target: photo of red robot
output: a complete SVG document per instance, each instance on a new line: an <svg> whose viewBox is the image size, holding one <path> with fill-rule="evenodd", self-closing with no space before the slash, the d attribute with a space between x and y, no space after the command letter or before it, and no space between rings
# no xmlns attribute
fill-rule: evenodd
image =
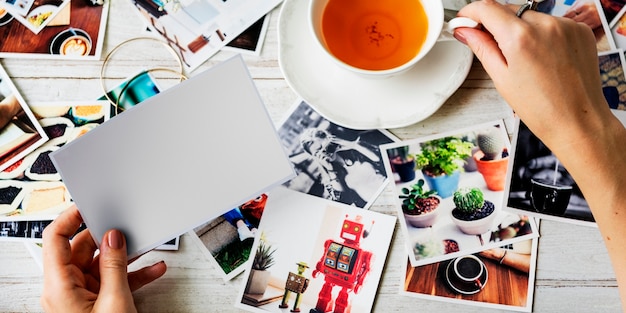
<svg viewBox="0 0 626 313"><path fill-rule="evenodd" d="M350 312L350 293L358 294L370 271L370 267L374 256L370 251L365 251L360 248L360 240L368 236L374 223L370 226L370 230L366 230L362 221L362 216L358 215L352 220L346 215L340 234L344 242L338 242L331 239L326 240L324 246L325 255L317 262L315 269L312 274L313 278L317 278L320 274L324 276L324 285L319 293L316 308L310 310L310 313L322 313L326 312L345 313ZM335 301L332 297L332 290L336 286L341 288Z"/></svg>

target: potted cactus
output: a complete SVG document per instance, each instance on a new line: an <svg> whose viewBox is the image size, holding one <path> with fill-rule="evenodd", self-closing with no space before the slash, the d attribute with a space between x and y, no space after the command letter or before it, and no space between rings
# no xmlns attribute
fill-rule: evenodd
<svg viewBox="0 0 626 313"><path fill-rule="evenodd" d="M489 190L498 191L504 190L504 187L509 158L508 151L505 146L505 139L501 131L496 128L493 128L487 131L479 133L476 137L476 140L479 150L474 153L473 158L476 163L477 169L483 177Z"/></svg>
<svg viewBox="0 0 626 313"><path fill-rule="evenodd" d="M432 190L425 190L424 187L425 182L423 179L419 179L416 183L409 188L403 187L399 196L402 201L402 208L405 220L412 226L422 228L432 226L436 221L438 214L437 208L441 202L441 198L436 195L436 191Z"/></svg>
<svg viewBox="0 0 626 313"><path fill-rule="evenodd" d="M409 182L415 179L415 160L413 156L409 154L409 147L407 146L398 147L392 148L387 151L389 158L391 166L393 172L397 173L401 182Z"/></svg>
<svg viewBox="0 0 626 313"><path fill-rule="evenodd" d="M252 265L248 280L245 289L245 293L250 294L264 294L270 279L271 273L267 270L275 263L273 254L275 253L276 249L272 249L271 245L267 244L264 234L261 235L254 259L252 261Z"/></svg>
<svg viewBox="0 0 626 313"><path fill-rule="evenodd" d="M422 143L420 153L415 154L416 164L416 168L421 169L425 179L431 190L436 190L438 195L442 198L449 198L458 187L460 173L463 169L464 159L471 156L472 143L455 136L449 136L442 138L433 140Z"/></svg>
<svg viewBox="0 0 626 313"><path fill-rule="evenodd" d="M482 190L476 187L467 188L461 188L454 192L453 196L453 200L455 207L451 212L451 217L456 226L464 233L472 235L479 235L488 232L491 228L495 215L495 206L491 201L485 200Z"/></svg>

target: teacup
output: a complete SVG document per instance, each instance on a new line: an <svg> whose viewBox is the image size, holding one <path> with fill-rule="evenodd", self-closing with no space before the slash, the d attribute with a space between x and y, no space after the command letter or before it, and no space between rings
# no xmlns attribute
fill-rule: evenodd
<svg viewBox="0 0 626 313"><path fill-rule="evenodd" d="M533 207L537 212L542 213L560 216L564 214L567 209L571 195L574 187L570 185L560 185L540 179L531 179L530 201Z"/></svg>
<svg viewBox="0 0 626 313"><path fill-rule="evenodd" d="M483 275L484 267L482 262L479 258L474 255L467 255L456 258L453 262L453 268L454 274L457 278L465 283L469 284L473 284L476 288L481 289L483 288L483 284L481 281L481 276Z"/></svg>
<svg viewBox="0 0 626 313"><path fill-rule="evenodd" d="M451 35L457 27L477 27L479 23L461 16L444 23L444 9L441 1L421 0L382 1L378 0L347 1L341 0L309 0L309 25L315 40L327 56L342 68L369 78L385 78L405 72L418 63L433 47L437 41L454 39Z"/></svg>

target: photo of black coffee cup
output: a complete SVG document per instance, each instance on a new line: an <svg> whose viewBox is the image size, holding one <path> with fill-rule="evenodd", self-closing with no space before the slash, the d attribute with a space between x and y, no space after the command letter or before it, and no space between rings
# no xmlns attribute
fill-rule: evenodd
<svg viewBox="0 0 626 313"><path fill-rule="evenodd" d="M532 207L538 212L553 215L562 216L567 209L569 203L573 188L571 185L559 185L545 180L531 179L531 185L530 196Z"/></svg>
<svg viewBox="0 0 626 313"><path fill-rule="evenodd" d="M478 293L484 288L488 278L487 269L482 261L475 255L468 255L459 257L449 262L446 269L446 280L448 284L455 292L468 295Z"/></svg>

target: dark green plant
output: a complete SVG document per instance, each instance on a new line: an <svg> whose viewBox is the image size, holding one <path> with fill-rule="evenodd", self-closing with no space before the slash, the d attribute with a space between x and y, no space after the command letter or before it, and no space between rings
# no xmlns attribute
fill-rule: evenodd
<svg viewBox="0 0 626 313"><path fill-rule="evenodd" d="M402 194L398 196L402 199L403 206L408 210L414 210L420 207L421 199L426 199L437 193L435 190L424 190L424 179L419 179L416 183L409 188L405 187L401 189Z"/></svg>
<svg viewBox="0 0 626 313"><path fill-rule="evenodd" d="M254 260L252 266L253 269L260 270L266 270L274 264L274 259L273 255L276 249L272 249L272 247L263 240L260 240Z"/></svg>
<svg viewBox="0 0 626 313"><path fill-rule="evenodd" d="M416 168L420 169L430 176L439 176L443 174L452 175L456 170L461 170L466 158L471 156L471 149L475 146L470 142L464 141L458 137L451 136L429 141L421 144L421 152L415 155L416 163Z"/></svg>
<svg viewBox="0 0 626 313"><path fill-rule="evenodd" d="M483 208L485 202L483 192L479 188L473 187L471 188L461 188L454 192L453 197L453 201L457 209L465 213L471 213L479 210Z"/></svg>

